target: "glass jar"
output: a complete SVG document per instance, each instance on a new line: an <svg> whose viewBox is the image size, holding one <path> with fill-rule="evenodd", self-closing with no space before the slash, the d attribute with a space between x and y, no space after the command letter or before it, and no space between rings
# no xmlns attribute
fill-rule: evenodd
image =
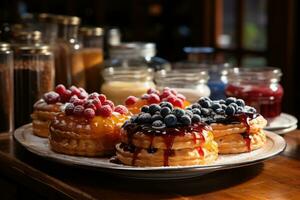
<svg viewBox="0 0 300 200"><path fill-rule="evenodd" d="M99 92L101 86L103 82L103 80L101 74L104 65L103 63L104 59L103 50L103 29L99 27L81 27L79 31L80 40L83 45L82 51L81 49L85 69L86 83L86 90L89 92Z"/></svg>
<svg viewBox="0 0 300 200"><path fill-rule="evenodd" d="M184 47L183 50L187 55L187 60L190 62L202 63L209 64L213 63L214 55L214 48L210 47Z"/></svg>
<svg viewBox="0 0 300 200"><path fill-rule="evenodd" d="M79 87L85 87L85 69L83 60L81 52L81 46L78 40L78 30L80 22L80 18L73 16L57 16L56 18L58 25L58 34L55 47L55 66L56 70L55 79L56 84L63 84L67 86L75 85Z"/></svg>
<svg viewBox="0 0 300 200"><path fill-rule="evenodd" d="M37 100L41 98L44 93L51 91L54 87L54 61L53 54L50 50L49 46L45 45L35 46L28 46L23 45L14 47L14 97L15 119L15 127L18 127L31 121L30 115L33 110L33 105Z"/></svg>
<svg viewBox="0 0 300 200"><path fill-rule="evenodd" d="M104 83L102 86L101 91L110 99L117 104L124 104L124 102L128 96L140 96L147 92L148 88L155 88L155 85L153 81L153 70L149 68L145 67L111 67L104 69L103 74L104 79Z"/></svg>
<svg viewBox="0 0 300 200"><path fill-rule="evenodd" d="M47 44L52 45L55 43L57 36L58 29L58 25L56 22L56 15L51 14L47 13L41 13L37 15L37 20L39 29L42 33L42 39L43 43Z"/></svg>
<svg viewBox="0 0 300 200"><path fill-rule="evenodd" d="M195 102L201 97L208 97L210 94L210 90L207 84L209 77L207 70L199 69L176 69L171 71L163 70L156 72L155 79L155 81L157 85L157 89L161 90L165 87L168 87L176 89L177 91L185 96L189 102Z"/></svg>
<svg viewBox="0 0 300 200"><path fill-rule="evenodd" d="M247 104L256 108L258 112L262 114L265 118L272 118L278 116L281 112L281 105L283 94L283 89L279 82L282 75L280 68L264 67L262 68L234 68L228 72L228 85L226 89L226 95L244 99Z"/></svg>
<svg viewBox="0 0 300 200"><path fill-rule="evenodd" d="M13 44L16 45L33 45L37 46L42 44L42 33L39 31L18 31L20 32L15 32L14 38L13 40Z"/></svg>
<svg viewBox="0 0 300 200"><path fill-rule="evenodd" d="M13 54L8 43L0 43L0 90L1 88L0 95L0 121L1 119L0 128L0 133L5 132L12 132L13 130Z"/></svg>

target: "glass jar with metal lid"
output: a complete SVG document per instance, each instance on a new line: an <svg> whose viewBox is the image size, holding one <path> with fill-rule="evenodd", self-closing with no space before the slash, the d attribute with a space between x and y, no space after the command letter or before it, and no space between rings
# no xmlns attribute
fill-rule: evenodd
<svg viewBox="0 0 300 200"><path fill-rule="evenodd" d="M278 68L270 67L263 67L261 68L234 68L229 71L228 76L228 84L226 90L226 96L232 96L238 98L244 99L247 104L256 108L258 112L267 118L272 118L278 116L281 112L281 103L283 95L283 89L279 82L282 75L282 71Z"/></svg>
<svg viewBox="0 0 300 200"><path fill-rule="evenodd" d="M0 89L1 87L0 96L0 133L5 132L12 132L13 130L13 54L9 44L7 43L0 43Z"/></svg>
<svg viewBox="0 0 300 200"><path fill-rule="evenodd" d="M80 87L85 87L85 72L84 65L81 52L81 45L78 40L78 29L81 21L79 17L73 16L57 16L56 18L58 26L58 34L55 47L55 62L56 74L55 78L56 80L56 84L60 84L60 83L65 85L70 86L74 84Z"/></svg>
<svg viewBox="0 0 300 200"><path fill-rule="evenodd" d="M15 33L14 38L13 44L16 45L35 45L37 46L42 44L42 33L39 31L24 31L24 30Z"/></svg>
<svg viewBox="0 0 300 200"><path fill-rule="evenodd" d="M149 88L155 88L155 85L153 81L153 70L149 68L145 67L119 67L115 68L110 66L109 68L105 68L103 72L104 82L101 89L102 92L107 95L107 97L113 101L118 104L124 104L125 99L129 96L140 96L145 93L146 93Z"/></svg>
<svg viewBox="0 0 300 200"><path fill-rule="evenodd" d="M56 15L51 14L47 13L39 13L36 18L37 18L38 27L39 29L42 33L42 39L43 43L47 44L52 45L55 43L57 37L58 25L56 21Z"/></svg>
<svg viewBox="0 0 300 200"><path fill-rule="evenodd" d="M45 45L35 46L31 45L31 46L22 45L14 48L14 97L15 119L15 127L18 127L31 121L30 115L33 110L33 104L46 92L53 90L54 84L54 61L53 54L50 50L49 46Z"/></svg>
<svg viewBox="0 0 300 200"><path fill-rule="evenodd" d="M81 49L85 69L86 83L86 90L89 92L99 92L101 86L103 82L102 77L100 74L103 68L104 55L103 54L103 29L99 27L81 27L79 30L79 35L80 41L83 46L82 51Z"/></svg>
<svg viewBox="0 0 300 200"><path fill-rule="evenodd" d="M174 69L176 70L166 71L168 70L163 70L156 72L155 77L155 81L157 88L157 89L161 90L165 87L175 88L178 92L186 96L187 100L190 102L195 102L201 97L208 97L210 94L210 90L207 84L209 77L207 70L199 69Z"/></svg>

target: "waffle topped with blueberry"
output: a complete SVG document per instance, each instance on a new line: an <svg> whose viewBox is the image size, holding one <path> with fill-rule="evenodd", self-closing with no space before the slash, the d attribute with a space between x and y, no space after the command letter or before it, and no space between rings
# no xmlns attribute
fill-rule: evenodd
<svg viewBox="0 0 300 200"><path fill-rule="evenodd" d="M204 98L200 98L197 103L192 104L188 109L193 113L197 113L200 117L202 121L208 123L212 127L215 140L218 144L219 148L219 153L240 153L250 151L257 149L261 147L265 144L266 138L265 134L263 130L267 123L266 119L261 115L252 107L245 105L245 102L241 99L237 99L233 97L228 97L227 99L214 101L206 97Z"/></svg>
<svg viewBox="0 0 300 200"><path fill-rule="evenodd" d="M213 140L213 135L210 128L205 124L200 121L201 119L198 115L193 113L192 111L174 107L170 102L163 102L159 104L144 105L141 109L140 113L134 116L124 124L121 130L121 142L116 147L117 151L116 154L118 160L127 165L138 166L172 166L195 165L207 164L212 162L217 159L217 144Z"/></svg>

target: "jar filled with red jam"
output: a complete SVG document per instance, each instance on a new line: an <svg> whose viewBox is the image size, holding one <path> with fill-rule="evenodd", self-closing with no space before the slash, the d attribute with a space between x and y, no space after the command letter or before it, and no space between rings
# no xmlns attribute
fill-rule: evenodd
<svg viewBox="0 0 300 200"><path fill-rule="evenodd" d="M281 69L270 67L264 67L262 68L234 68L228 72L228 84L226 90L226 96L230 96L243 99L247 104L256 108L258 112L262 114L265 118L273 118L281 114L281 105L283 94L283 89L279 82L282 75Z"/></svg>

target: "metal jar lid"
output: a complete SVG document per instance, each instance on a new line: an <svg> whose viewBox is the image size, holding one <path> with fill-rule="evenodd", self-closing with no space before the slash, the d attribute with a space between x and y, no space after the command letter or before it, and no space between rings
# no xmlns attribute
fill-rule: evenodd
<svg viewBox="0 0 300 200"><path fill-rule="evenodd" d="M104 32L103 28L99 27L80 27L79 31L79 35L80 34L84 36L102 36Z"/></svg>
<svg viewBox="0 0 300 200"><path fill-rule="evenodd" d="M17 48L16 49L16 53L25 54L33 54L31 55L37 54L48 55L52 55L52 53L50 47L51 46L45 45L39 45L37 46L21 46Z"/></svg>
<svg viewBox="0 0 300 200"><path fill-rule="evenodd" d="M39 42L41 41L42 33L39 31L19 31L21 32L17 32L15 38L16 36L16 40L21 41L27 41L31 40L29 41Z"/></svg>
<svg viewBox="0 0 300 200"><path fill-rule="evenodd" d="M37 19L39 22L46 23L52 23L56 22L56 17L58 16L53 14L47 13L39 13L37 17Z"/></svg>
<svg viewBox="0 0 300 200"><path fill-rule="evenodd" d="M59 24L68 25L79 25L81 21L81 19L79 17L75 16L58 15L57 15L55 18L56 18L56 22Z"/></svg>

